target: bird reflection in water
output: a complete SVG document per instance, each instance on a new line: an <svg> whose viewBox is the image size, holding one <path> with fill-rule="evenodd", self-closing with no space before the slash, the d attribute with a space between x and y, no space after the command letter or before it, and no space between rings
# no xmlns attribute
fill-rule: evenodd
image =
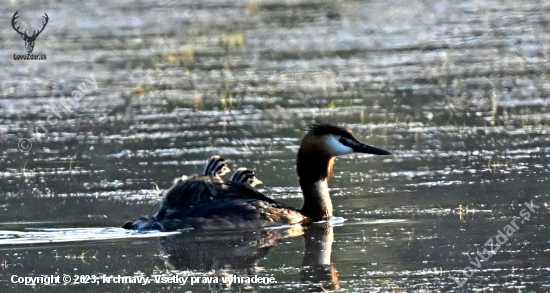
<svg viewBox="0 0 550 293"><path fill-rule="evenodd" d="M307 227L297 226L281 229L231 232L223 233L210 233L190 231L179 235L167 237L161 240L161 248L167 267L173 270L183 270L206 273L214 271L212 277L217 277L219 283L209 283L205 284L210 292L227 292L239 285L257 285L255 284L240 284L222 281L229 279L233 276L251 278L255 275L262 276L258 264L260 260L268 255L270 249L282 240L303 235L305 244L305 249L299 278L302 283L302 291L315 292L340 289L336 267L331 261L332 244L334 239L332 226L326 222ZM274 284L256 284L260 286L271 286ZM272 276L266 273L267 277Z"/></svg>

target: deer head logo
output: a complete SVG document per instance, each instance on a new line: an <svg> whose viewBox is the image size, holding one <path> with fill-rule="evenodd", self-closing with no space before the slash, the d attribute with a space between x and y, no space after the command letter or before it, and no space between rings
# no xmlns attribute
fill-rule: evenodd
<svg viewBox="0 0 550 293"><path fill-rule="evenodd" d="M42 29L38 30L39 31L33 30L32 36L28 36L26 33L27 30L23 33L19 31L19 25L16 29L16 20L19 16L18 15L17 16L18 12L17 10L13 16L11 23L14 30L20 34L22 39L25 41L25 48L27 52L28 53L32 53L37 38L47 25L49 18L47 14L45 12L45 16L42 16L45 18L45 22L43 22L43 26Z"/></svg>

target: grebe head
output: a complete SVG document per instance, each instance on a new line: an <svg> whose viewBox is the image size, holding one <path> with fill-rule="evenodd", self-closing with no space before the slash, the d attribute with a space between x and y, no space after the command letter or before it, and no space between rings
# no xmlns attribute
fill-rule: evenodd
<svg viewBox="0 0 550 293"><path fill-rule="evenodd" d="M223 158L219 156L213 156L209 159L208 159L205 165L204 171L204 175L209 176L213 176L218 178L230 172L231 171Z"/></svg>
<svg viewBox="0 0 550 293"><path fill-rule="evenodd" d="M317 123L308 125L309 130L308 132L302 141L301 148L308 151L331 157L354 153L354 152L381 155L387 155L392 154L387 151L367 145L359 141L348 129L338 126L327 124L321 124Z"/></svg>
<svg viewBox="0 0 550 293"><path fill-rule="evenodd" d="M312 176L317 178L308 178L312 180L322 180L330 177L335 157L353 153L366 153L380 155L389 155L391 153L382 149L367 145L359 141L348 129L339 126L317 123L308 125L309 131L302 140L298 155L298 174L301 179L307 178ZM327 167L315 170L317 166L325 166Z"/></svg>
<svg viewBox="0 0 550 293"><path fill-rule="evenodd" d="M239 182L254 187L263 183L262 181L258 179L255 173L247 168L241 167L232 175L230 181Z"/></svg>

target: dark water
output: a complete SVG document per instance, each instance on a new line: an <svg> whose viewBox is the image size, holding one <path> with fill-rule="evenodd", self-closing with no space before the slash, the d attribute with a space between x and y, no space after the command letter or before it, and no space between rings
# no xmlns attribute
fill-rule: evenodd
<svg viewBox="0 0 550 293"><path fill-rule="evenodd" d="M0 89L0 226L0 288L7 292L140 291L183 291L288 292L334 290L345 292L544 292L550 290L550 261L548 197L550 110L549 44L550 2L540 1L226 1L148 1L68 3L13 1L1 4ZM254 169L265 184L262 191L283 202L299 207L302 199L294 169L296 148L307 124L315 120L346 124L361 140L394 153L388 157L356 155L339 158L330 185L336 215L347 219L343 224L239 233L134 234L117 228L129 219L156 212L160 195L177 175L199 173L205 159L214 154L222 155L234 169L243 165ZM248 276L273 277L278 283L223 285L215 282L127 284L73 282L78 275L94 276L197 277ZM47 61L14 60L13 54L24 54L24 43L9 23L17 9L21 28L39 28L45 11L50 21L37 40L33 54L47 54ZM73 278L69 285L25 285L11 283L12 276L35 277L43 274Z"/></svg>

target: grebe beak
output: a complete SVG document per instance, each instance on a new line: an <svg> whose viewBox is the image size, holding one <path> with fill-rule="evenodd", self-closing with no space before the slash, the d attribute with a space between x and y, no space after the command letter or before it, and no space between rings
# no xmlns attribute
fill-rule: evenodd
<svg viewBox="0 0 550 293"><path fill-rule="evenodd" d="M254 188L255 186L263 184L263 182L256 177L254 177L251 183L251 184Z"/></svg>
<svg viewBox="0 0 550 293"><path fill-rule="evenodd" d="M223 176L232 171L231 170L229 167L225 166L224 166L220 172L220 176Z"/></svg>
<svg viewBox="0 0 550 293"><path fill-rule="evenodd" d="M351 140L349 139L343 138L339 140L341 143L350 148L355 152L360 153L365 153L379 155L390 155L391 153L385 150L371 146L365 144L358 141Z"/></svg>

